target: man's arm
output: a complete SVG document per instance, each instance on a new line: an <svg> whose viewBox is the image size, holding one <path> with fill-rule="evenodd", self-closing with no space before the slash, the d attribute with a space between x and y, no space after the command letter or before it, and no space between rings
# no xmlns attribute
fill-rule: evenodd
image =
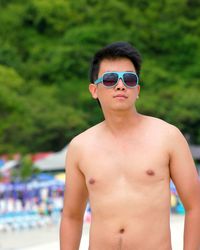
<svg viewBox="0 0 200 250"><path fill-rule="evenodd" d="M64 199L64 203L60 227L60 250L78 250L79 248L82 231L84 213L88 196L87 189L85 183L85 179L83 173L80 171L78 163L79 155L79 151L77 145L72 141L68 148L66 162L66 183Z"/></svg>
<svg viewBox="0 0 200 250"><path fill-rule="evenodd" d="M186 212L185 216L184 239L184 250L200 250L200 183L196 168L190 151L187 143L185 139L178 129L174 128L172 130L171 144L170 161L170 174L173 181L176 187L181 200L184 206Z"/></svg>

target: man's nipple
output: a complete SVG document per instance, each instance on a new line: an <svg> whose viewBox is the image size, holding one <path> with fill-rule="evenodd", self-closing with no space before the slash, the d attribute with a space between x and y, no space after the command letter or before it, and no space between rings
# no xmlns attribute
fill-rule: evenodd
<svg viewBox="0 0 200 250"><path fill-rule="evenodd" d="M95 179L94 178L90 178L88 182L90 183L88 184L92 184L90 185L95 184Z"/></svg>
<svg viewBox="0 0 200 250"><path fill-rule="evenodd" d="M146 171L147 175L152 176L156 175L155 174L155 172L151 169L149 169Z"/></svg>

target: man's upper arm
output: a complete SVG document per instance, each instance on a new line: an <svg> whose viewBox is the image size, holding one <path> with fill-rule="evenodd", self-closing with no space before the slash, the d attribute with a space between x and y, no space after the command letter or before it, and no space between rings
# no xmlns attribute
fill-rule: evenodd
<svg viewBox="0 0 200 250"><path fill-rule="evenodd" d="M199 179L195 165L188 145L185 139L178 129L173 127L170 140L170 174L185 208L188 210L194 208L196 204L200 204L200 184Z"/></svg>
<svg viewBox="0 0 200 250"><path fill-rule="evenodd" d="M63 214L68 216L71 217L78 218L76 219L82 218L85 208L88 196L87 188L85 182L85 178L83 174L80 170L79 168L80 152L79 146L76 140L76 142L72 141L68 147L66 159L66 177L65 190L64 201Z"/></svg>

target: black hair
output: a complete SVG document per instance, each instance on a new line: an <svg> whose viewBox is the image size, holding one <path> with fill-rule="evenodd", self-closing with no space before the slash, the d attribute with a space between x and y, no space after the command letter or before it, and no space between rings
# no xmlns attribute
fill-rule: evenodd
<svg viewBox="0 0 200 250"><path fill-rule="evenodd" d="M93 58L91 63L89 76L90 80L91 83L95 83L94 82L98 77L99 70L101 61L104 59L108 59L127 58L132 62L136 70L137 75L139 76L141 67L141 63L142 61L141 56L138 50L131 45L130 43L121 41L122 42L115 42L110 44L98 51L96 53Z"/></svg>

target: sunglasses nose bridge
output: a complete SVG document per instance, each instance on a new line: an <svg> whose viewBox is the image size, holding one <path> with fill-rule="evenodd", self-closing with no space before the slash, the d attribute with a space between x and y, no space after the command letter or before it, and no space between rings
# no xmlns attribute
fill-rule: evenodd
<svg viewBox="0 0 200 250"><path fill-rule="evenodd" d="M119 88L120 86L120 88L124 88L125 87L124 82L123 76L121 75L122 76L118 76L118 78L116 86Z"/></svg>

